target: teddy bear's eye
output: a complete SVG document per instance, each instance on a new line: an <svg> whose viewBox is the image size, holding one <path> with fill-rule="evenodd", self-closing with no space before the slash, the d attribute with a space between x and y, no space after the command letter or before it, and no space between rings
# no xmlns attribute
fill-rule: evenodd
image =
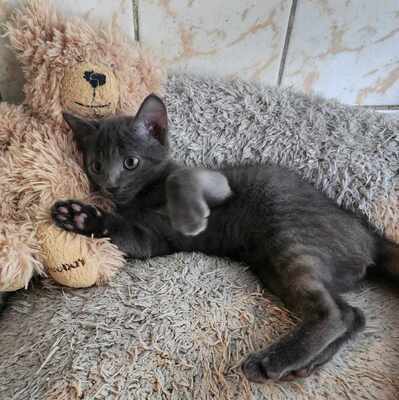
<svg viewBox="0 0 399 400"><path fill-rule="evenodd" d="M98 161L94 161L93 163L92 161L91 167L92 171L97 174L101 172L102 166L100 162Z"/></svg>
<svg viewBox="0 0 399 400"><path fill-rule="evenodd" d="M133 170L133 169L137 168L137 167L139 163L139 159L135 157L129 157L125 159L123 163L125 169L129 170Z"/></svg>

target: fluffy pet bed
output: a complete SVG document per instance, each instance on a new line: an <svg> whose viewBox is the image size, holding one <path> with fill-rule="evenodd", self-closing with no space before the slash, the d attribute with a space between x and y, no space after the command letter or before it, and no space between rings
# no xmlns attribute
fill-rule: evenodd
<svg viewBox="0 0 399 400"><path fill-rule="evenodd" d="M289 314L275 298L260 289L258 281L245 266L225 260L196 254L178 254L146 261L130 261L109 286L78 290L57 287L49 281L34 282L31 290L17 292L0 322L0 399L139 399L203 400L212 399L300 400L305 399L397 399L399 391L399 291L385 285L368 282L346 297L350 303L364 309L367 319L367 328L323 369L310 378L289 383L272 383L260 386L249 384L240 373L239 362L248 352L264 347L295 325L295 317ZM397 238L398 215L388 201L394 199L393 177L398 171L399 122L387 120L382 115L275 88L260 88L252 84L203 80L186 77L170 77L166 98L171 119L174 156L190 164L218 165L228 161L233 163L271 160L289 166L349 207L360 207L380 229L384 225L391 237ZM337 183L327 180L334 173L339 178Z"/></svg>

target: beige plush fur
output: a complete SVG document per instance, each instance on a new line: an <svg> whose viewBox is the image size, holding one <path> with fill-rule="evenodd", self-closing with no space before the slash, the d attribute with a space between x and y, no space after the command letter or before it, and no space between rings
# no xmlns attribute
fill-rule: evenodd
<svg viewBox="0 0 399 400"><path fill-rule="evenodd" d="M58 14L48 1L29 0L24 8L17 10L7 24L6 28L10 43L22 65L25 79L24 91L25 99L23 106L15 106L4 103L0 104L0 221L0 290L12 290L26 286L34 273L46 273L49 262L53 260L52 270L58 270L77 261L69 259L69 263L62 261L71 255L71 242L79 259L79 252L91 268L96 268L96 274L91 273L90 284L106 282L123 263L123 257L119 250L108 241L81 237L77 239L70 234L65 234L56 240L57 245L53 251L47 244L54 244L49 217L49 208L58 199L75 198L96 203L104 201L90 194L88 181L81 167L81 162L70 131L62 119L62 110L68 108L69 96L80 96L82 91L78 90L73 93L66 93L64 75L84 65L103 66L105 70L113 71L112 92L113 110L117 113L134 113L145 96L150 92L162 92L163 70L150 54L138 44L131 41L115 28L95 29L79 18L67 20ZM76 282L70 286L88 286L88 280L80 284ZM100 116L93 107L93 117ZM89 84L82 79L82 85Z"/></svg>

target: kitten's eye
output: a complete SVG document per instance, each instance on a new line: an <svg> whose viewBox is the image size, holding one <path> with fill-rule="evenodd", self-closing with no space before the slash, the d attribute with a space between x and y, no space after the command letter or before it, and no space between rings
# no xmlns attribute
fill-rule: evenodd
<svg viewBox="0 0 399 400"><path fill-rule="evenodd" d="M133 169L137 168L137 167L139 163L139 159L134 157L129 157L125 159L123 163L125 169L129 170L133 170Z"/></svg>
<svg viewBox="0 0 399 400"><path fill-rule="evenodd" d="M91 167L92 171L97 174L101 172L101 170L102 166L100 162L96 161L94 161L93 163L92 161Z"/></svg>

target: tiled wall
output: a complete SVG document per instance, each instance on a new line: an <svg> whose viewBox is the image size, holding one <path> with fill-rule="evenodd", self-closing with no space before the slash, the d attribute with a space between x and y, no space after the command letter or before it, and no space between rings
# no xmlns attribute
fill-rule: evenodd
<svg viewBox="0 0 399 400"><path fill-rule="evenodd" d="M373 106L384 109L399 110L399 0L116 0L55 0L64 12L117 21L130 34L151 47L173 70L193 72L201 75L238 76L248 79L254 79L270 84L291 85L306 92L314 91L350 104ZM0 91L5 98L12 97L17 87L18 78L12 57L3 55L4 51L0 42ZM16 0L0 0L12 6ZM0 10L0 19L6 17L6 13Z"/></svg>
<svg viewBox="0 0 399 400"><path fill-rule="evenodd" d="M207 0L203 1L171 0L140 0L139 5L139 26L140 40L153 48L175 69L216 75L231 76L236 75L249 79L255 79L270 83L276 82L290 7L290 0L271 0L267 1L245 0Z"/></svg>
<svg viewBox="0 0 399 400"><path fill-rule="evenodd" d="M399 104L399 0L298 0L284 75L283 83L294 85L306 91L316 90L330 97L338 97L346 103L368 105L389 105Z"/></svg>

